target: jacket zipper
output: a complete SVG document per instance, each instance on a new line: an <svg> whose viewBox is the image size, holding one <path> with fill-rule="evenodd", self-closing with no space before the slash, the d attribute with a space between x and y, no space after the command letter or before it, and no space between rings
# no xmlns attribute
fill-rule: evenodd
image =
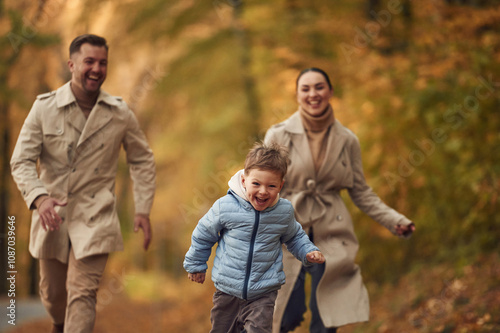
<svg viewBox="0 0 500 333"><path fill-rule="evenodd" d="M248 256L246 272L244 284L243 295L243 299L247 300L248 292L248 287L251 270L253 255L255 242L258 229L259 225L260 213L259 211L255 211L255 216L254 227L250 244L249 254Z"/></svg>

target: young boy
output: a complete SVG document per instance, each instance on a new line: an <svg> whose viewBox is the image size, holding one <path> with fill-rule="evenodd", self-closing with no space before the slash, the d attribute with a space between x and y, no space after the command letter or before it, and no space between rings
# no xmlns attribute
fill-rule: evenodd
<svg viewBox="0 0 500 333"><path fill-rule="evenodd" d="M218 200L199 222L192 235L192 243L185 257L184 266L190 280L200 283L204 283L207 265L213 245L218 242L212 273L212 279L217 290L213 297L214 305L211 312L212 333L242 332L244 328L247 333L264 332L271 332L274 307L278 289L285 283L282 261L282 242L292 254L306 265L325 262L324 256L310 240L294 217L294 209L289 201L279 198L279 193L283 186L288 164L288 156L285 148L276 144L269 146L258 144L247 155L244 168L230 179L228 194Z"/></svg>

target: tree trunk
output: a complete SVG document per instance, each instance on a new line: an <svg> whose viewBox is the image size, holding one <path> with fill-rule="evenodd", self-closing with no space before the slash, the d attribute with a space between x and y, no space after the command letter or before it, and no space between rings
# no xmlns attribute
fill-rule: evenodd
<svg viewBox="0 0 500 333"><path fill-rule="evenodd" d="M0 236L0 277L1 281L0 286L0 294L5 294L8 289L7 282L7 271L9 270L7 266L8 259L8 255L7 232L8 234L7 222L9 221L8 216L9 198L8 194L9 190L8 176L10 173L9 161L10 133L10 127L8 113L8 106L6 102L2 102L0 105L0 114L1 134L2 140L0 144L0 157L1 161L0 172ZM6 82L3 75L2 76L1 82Z"/></svg>
<svg viewBox="0 0 500 333"><path fill-rule="evenodd" d="M11 90L8 83L13 67L20 57L22 49L26 44L26 39L24 27L24 21L20 22L21 16L17 17L12 14L11 21L11 30L1 37L12 42L11 37L20 43L8 45L11 49L2 50L1 66L0 79L0 134L2 141L0 145L0 234L0 295L8 290L7 281L7 271L12 270L17 271L17 266L13 269L8 268L8 246L7 242L9 207L10 147L11 127L9 113L11 100L9 91ZM45 9L46 0L41 0L36 4L37 10L31 22L34 26L40 20ZM37 284L38 279L38 275L36 271L30 269L30 286ZM0 0L0 20L6 20L4 1ZM42 34L32 38L34 39L43 38ZM30 293L34 292L31 287Z"/></svg>
<svg viewBox="0 0 500 333"><path fill-rule="evenodd" d="M380 0L368 0L367 7L367 14L368 18L373 19L375 19L375 15L372 14L375 13L379 10Z"/></svg>
<svg viewBox="0 0 500 333"><path fill-rule="evenodd" d="M240 19L243 13L243 0L233 0L232 3L234 7L234 30L240 45L241 68L242 72L244 89L246 97L248 114L251 118L251 130L250 134L257 140L259 138L260 130L260 123L261 107L259 101L254 78L252 74L251 63L251 50L252 52L251 42L248 33L240 23Z"/></svg>

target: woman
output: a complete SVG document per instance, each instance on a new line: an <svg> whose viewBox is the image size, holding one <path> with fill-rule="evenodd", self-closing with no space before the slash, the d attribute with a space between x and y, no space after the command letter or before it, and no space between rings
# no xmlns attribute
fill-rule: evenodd
<svg viewBox="0 0 500 333"><path fill-rule="evenodd" d="M360 146L357 137L335 119L333 110L329 102L333 94L333 90L329 77L322 69L310 68L301 72L297 79L297 99L300 109L285 121L270 128L266 134L265 143L276 142L288 147L291 161L285 184L281 193L282 197L290 200L295 207L296 217L310 237L325 255L326 261L324 265L317 265L312 269L305 268L285 250L284 257L284 265L287 281L280 291L277 299L274 318L273 333L288 332L299 326L306 310L304 286L305 274L310 273L312 277L310 307L312 314L310 328L311 333L336 332L337 327L352 323L369 320L369 304L367 291L363 283L359 268L354 262L358 247L358 242L354 232L351 218L340 195L340 190L347 189L352 201L365 213L397 235L408 236L415 230L414 224L408 219L385 204L380 199L365 182L362 166Z"/></svg>

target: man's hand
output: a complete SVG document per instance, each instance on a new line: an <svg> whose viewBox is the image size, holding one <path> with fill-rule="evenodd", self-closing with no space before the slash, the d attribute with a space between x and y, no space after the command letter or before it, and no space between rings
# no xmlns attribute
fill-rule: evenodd
<svg viewBox="0 0 500 333"><path fill-rule="evenodd" d="M316 263L321 264L325 262L325 259L323 254L319 251L312 251L306 255L307 260L312 263Z"/></svg>
<svg viewBox="0 0 500 333"><path fill-rule="evenodd" d="M142 214L136 214L134 220L134 232L138 232L140 227L143 231L144 235L144 239L143 246L144 250L147 250L152 239L152 231L150 223L149 216Z"/></svg>
<svg viewBox="0 0 500 333"><path fill-rule="evenodd" d="M416 229L414 223L411 223L411 224L404 226L403 226L399 224L396 227L396 231L397 235L407 237L411 236L411 235Z"/></svg>
<svg viewBox="0 0 500 333"><path fill-rule="evenodd" d="M37 208L41 221L42 226L45 231L50 230L50 231L59 230L59 226L63 221L61 217L57 213L54 208L57 206L66 206L68 202L64 202L53 198L47 195L44 195L37 198L34 203Z"/></svg>
<svg viewBox="0 0 500 333"><path fill-rule="evenodd" d="M206 274L205 272L200 272L198 273L188 273L188 277L191 281L196 282L202 284L204 283Z"/></svg>

